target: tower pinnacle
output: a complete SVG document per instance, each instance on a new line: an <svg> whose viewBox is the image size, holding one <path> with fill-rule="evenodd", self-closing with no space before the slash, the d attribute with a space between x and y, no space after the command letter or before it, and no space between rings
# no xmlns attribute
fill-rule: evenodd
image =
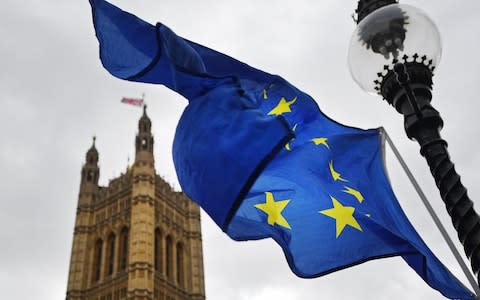
<svg viewBox="0 0 480 300"><path fill-rule="evenodd" d="M153 163L154 160L153 155L153 149L154 141L153 136L151 132L151 128L152 124L150 119L147 114L146 105L143 108L143 114L139 121L138 125L139 131L136 137L136 155L135 162L139 161L143 161Z"/></svg>
<svg viewBox="0 0 480 300"><path fill-rule="evenodd" d="M96 136L93 136L93 140L92 145L86 154L86 164L89 165L95 165L95 167L98 163L98 159L99 155L97 150L95 146Z"/></svg>
<svg viewBox="0 0 480 300"><path fill-rule="evenodd" d="M98 187L99 173L99 165L98 167L99 154L95 146L96 137L94 135L92 145L89 149L86 154L86 158L85 163L82 168L81 175L81 188L83 192L87 191L92 192Z"/></svg>

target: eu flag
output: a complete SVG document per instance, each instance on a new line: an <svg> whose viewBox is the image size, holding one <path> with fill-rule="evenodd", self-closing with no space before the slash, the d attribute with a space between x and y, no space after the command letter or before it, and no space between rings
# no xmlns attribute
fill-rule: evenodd
<svg viewBox="0 0 480 300"><path fill-rule="evenodd" d="M377 258L400 256L433 288L450 298L461 299L474 299L474 295L461 284L432 253L409 222L396 199L386 178L383 161L383 138L379 129L364 130L339 124L322 113L313 99L280 77L263 72L216 51L179 37L163 24L152 25L102 0L90 0L96 34L100 44L100 58L105 68L116 77L132 81L162 84L182 95L190 101L179 122L174 140L173 155L178 178L184 192L200 205L231 238L238 240L273 238L282 248L293 272L300 277L315 277Z"/></svg>

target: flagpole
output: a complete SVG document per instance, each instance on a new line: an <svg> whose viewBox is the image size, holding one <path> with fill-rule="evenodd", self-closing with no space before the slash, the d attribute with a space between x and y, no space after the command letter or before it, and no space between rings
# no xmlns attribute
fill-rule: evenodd
<svg viewBox="0 0 480 300"><path fill-rule="evenodd" d="M477 297L475 298L480 300L480 289L477 284L475 279L467 266L461 256L445 228L442 224L438 216L431 205L426 196L413 175L391 139L386 131L382 126L381 130L381 134L383 134L388 144L392 150L403 169L416 191L433 220L460 266L468 280L470 284L473 288Z"/></svg>

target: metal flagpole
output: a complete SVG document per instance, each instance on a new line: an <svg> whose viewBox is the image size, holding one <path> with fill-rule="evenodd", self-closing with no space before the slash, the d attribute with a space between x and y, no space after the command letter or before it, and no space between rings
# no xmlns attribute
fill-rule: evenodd
<svg viewBox="0 0 480 300"><path fill-rule="evenodd" d="M423 191L414 177L410 170L401 156L398 150L389 136L385 129L382 126L381 132L384 136L388 144L392 150L407 176L414 187L417 193L421 199L426 208L442 235L463 271L469 282L473 288L478 299L480 299L480 289L475 280L475 279L467 266L461 256L440 220L438 216L429 202Z"/></svg>

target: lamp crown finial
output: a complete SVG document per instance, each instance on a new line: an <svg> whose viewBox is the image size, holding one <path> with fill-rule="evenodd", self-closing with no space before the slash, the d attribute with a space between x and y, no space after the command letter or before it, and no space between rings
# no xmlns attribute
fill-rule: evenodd
<svg viewBox="0 0 480 300"><path fill-rule="evenodd" d="M395 4L398 3L398 0L359 0L358 5L356 10L357 18L355 19L358 25L366 16L367 16L374 11L380 8L391 4Z"/></svg>

